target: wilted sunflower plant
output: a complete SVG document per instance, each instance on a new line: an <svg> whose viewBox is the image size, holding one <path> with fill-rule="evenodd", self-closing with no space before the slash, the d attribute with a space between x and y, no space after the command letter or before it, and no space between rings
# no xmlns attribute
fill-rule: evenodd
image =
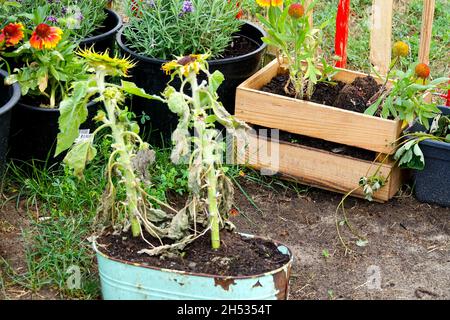
<svg viewBox="0 0 450 320"><path fill-rule="evenodd" d="M4 53L4 57L17 58L23 63L23 66L15 69L11 75L4 81L8 84L19 83L21 87L22 95L35 97L43 108L56 108L61 100L65 98L72 82L79 80L87 75L86 70L86 66L82 60L77 57L74 51L77 46L66 38L62 29L44 23L40 23L32 30L26 30L22 23L10 23L3 29L0 38L0 42L3 38L7 46L11 47L18 47L13 51L8 53ZM24 42L20 46L16 46L22 41ZM40 20L37 16L35 20Z"/></svg>
<svg viewBox="0 0 450 320"><path fill-rule="evenodd" d="M335 71L333 66L329 65L325 59L319 55L319 51L323 36L323 30L328 23L328 20L318 27L313 27L309 22L309 16L313 9L314 3L305 8L303 1L293 0L256 0L257 4L262 7L267 7L267 17L257 13L258 19L264 26L268 34L262 41L277 48L278 52L277 57L283 67L289 71L289 80L286 84L284 89L286 94L295 96L295 98L301 99L305 98L309 100L313 93L315 85L320 81L328 81Z"/></svg>
<svg viewBox="0 0 450 320"><path fill-rule="evenodd" d="M211 244L213 249L220 249L220 229L231 225L226 220L228 212L232 209L233 201L233 185L225 173L222 165L224 152L227 147L216 128L216 124L222 125L233 139L228 150L234 154L236 146L245 146L247 130L251 129L245 123L238 120L229 114L220 102L216 91L225 78L218 70L210 74L207 61L209 54L197 55L191 54L166 63L162 68L171 75L172 81L176 76L181 82L180 90L176 89L169 84L163 94L170 110L179 116L179 123L172 137L174 148L171 156L173 163L179 163L185 160L189 162L189 187L191 191L191 196L189 208L191 220L195 228L198 223L202 223L211 229ZM206 74L207 80L200 82L198 75L202 72Z"/></svg>
<svg viewBox="0 0 450 320"><path fill-rule="evenodd" d="M176 240L181 237L175 226L171 224L173 216L177 214L175 210L148 194L143 188L145 173L149 165L154 159L154 152L150 150L149 145L140 138L138 124L130 119L132 114L124 106L126 93L142 95L154 99L159 98L147 95L131 83L125 82L120 85L113 84L106 81L106 77L124 77L133 65L128 59L112 58L106 53L100 54L88 49L78 53L89 66L90 76L85 80L74 82L70 96L61 102L59 124L60 130L57 143L56 155L70 148L64 160L67 166L73 170L74 175L82 179L84 169L88 163L94 159L97 153L94 142L95 136L104 131L109 131L109 135L112 139L111 150L106 172L108 182L98 216L98 222L105 226L111 226L118 233L126 232L131 229L132 236L145 239L143 229L156 239L169 238ZM80 125L88 119L87 103L93 99L103 104L103 109L99 110L94 120L100 125L87 139L82 140L78 139ZM152 201L169 210L169 214L153 207ZM125 194L124 198L117 197L120 189Z"/></svg>
<svg viewBox="0 0 450 320"><path fill-rule="evenodd" d="M108 131L112 141L110 154L106 172L108 182L99 211L98 220L102 225L112 227L118 233L125 233L131 230L132 237L141 237L148 245L138 253L156 255L169 251L181 250L190 242L203 235L209 230L218 230L219 223L223 222L219 214L219 207L226 205L220 200L232 192L231 185L220 169L218 152L222 145L215 142L213 138L217 133L210 128L217 119L235 132L245 128L245 125L231 118L217 100L216 90L223 78L218 72L210 76L209 85L196 83L196 74L201 70L207 71L205 57L199 56L199 60L189 57L182 66L172 63L165 66L166 71L173 70L173 76L178 75L186 78L181 88L190 83L192 87L192 95L188 95L169 86L162 97L147 94L133 83L124 81L119 85L110 83L105 80L107 76L126 76L127 70L133 66L129 60L109 57L107 53L99 54L90 50L80 51L80 56L86 60L90 68L91 75L88 79L74 83L71 95L61 103L60 130L56 155L70 148L64 161L73 171L76 176L82 178L85 167L96 155L94 139L101 132ZM189 143L194 143L197 147L192 154L190 182L194 197L189 200L184 208L177 210L147 193L144 186L152 185L147 170L154 159L154 153L140 137L138 124L131 120L131 114L124 105L126 93L168 103L172 111L178 113L181 118L179 126L174 136L176 144L172 157L176 161L188 155ZM87 103L91 98L102 103L104 107L94 119L100 124L89 138L81 141L77 139L79 126L87 119ZM192 126L202 133L196 137L190 137L188 129ZM146 234L159 241L159 246L146 239ZM208 199L200 198L206 187L208 191ZM197 230L197 225L206 226L201 230ZM220 245L215 237L214 246ZM207 111L213 111L213 115L207 115Z"/></svg>

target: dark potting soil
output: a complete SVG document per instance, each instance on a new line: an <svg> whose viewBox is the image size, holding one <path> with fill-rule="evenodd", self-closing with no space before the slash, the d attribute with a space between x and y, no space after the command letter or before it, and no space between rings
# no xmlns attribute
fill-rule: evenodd
<svg viewBox="0 0 450 320"><path fill-rule="evenodd" d="M227 58L231 58L239 56L242 56L252 52L258 49L259 45L254 41L246 37L239 35L235 36L234 36L232 41L229 46L225 49L225 51L222 55L221 59Z"/></svg>
<svg viewBox="0 0 450 320"><path fill-rule="evenodd" d="M140 238L133 238L130 234L121 236L109 234L103 236L97 239L99 246L99 250L111 257L134 263L138 263L149 266L196 273L225 276L249 276L263 273L278 269L287 263L290 259L288 255L282 254L272 242L261 239L251 239L245 238L237 233L228 231L221 231L221 248L216 251L211 248L209 232L187 246L184 251L183 257L177 256L168 258L152 257L145 254L138 254L137 252L149 246ZM153 243L157 244L149 235L146 239Z"/></svg>
<svg viewBox="0 0 450 320"><path fill-rule="evenodd" d="M373 161L376 157L376 153L371 151L355 147L324 140L297 134L295 134L279 130L279 140L282 141L300 145L317 149L331 152L337 154L348 156L359 159L369 161ZM253 127L258 133L258 129L267 129L262 127L254 126ZM270 130L268 129L268 137L270 137Z"/></svg>
<svg viewBox="0 0 450 320"><path fill-rule="evenodd" d="M340 81L329 83L321 82L316 85L311 100L313 102L348 110L362 113L366 110L369 99L375 95L381 87L372 76L367 76L365 77L358 77L350 84L346 84ZM286 73L275 77L267 84L261 88L262 91L290 97L294 97L294 95L287 94L284 89L289 77Z"/></svg>

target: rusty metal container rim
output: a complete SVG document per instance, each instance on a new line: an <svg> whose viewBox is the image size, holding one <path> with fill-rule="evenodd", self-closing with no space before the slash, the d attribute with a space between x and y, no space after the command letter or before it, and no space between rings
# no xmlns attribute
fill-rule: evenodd
<svg viewBox="0 0 450 320"><path fill-rule="evenodd" d="M93 250L98 254L105 258L110 260L128 265L159 271L173 273L198 277L202 277L218 279L251 279L269 275L273 275L283 271L288 266L293 265L294 257L290 248L286 245L281 242L269 238L252 235L244 233L237 233L244 237L260 239L274 243L278 248L283 247L287 249L287 253L290 257L289 261L282 266L274 270L263 273L247 276L226 276L191 272L173 269L162 268L153 266L145 265L141 263L135 263L128 261L116 258L111 257L102 252L98 249L96 239L92 242Z"/></svg>

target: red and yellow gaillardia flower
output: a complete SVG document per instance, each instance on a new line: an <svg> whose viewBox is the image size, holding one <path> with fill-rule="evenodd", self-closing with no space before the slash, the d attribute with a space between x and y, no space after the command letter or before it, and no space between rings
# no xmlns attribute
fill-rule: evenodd
<svg viewBox="0 0 450 320"><path fill-rule="evenodd" d="M30 43L33 48L41 50L42 48L49 49L55 48L60 41L62 37L63 32L60 28L56 27L50 26L44 23L40 23L34 30L30 39Z"/></svg>
<svg viewBox="0 0 450 320"><path fill-rule="evenodd" d="M24 27L22 23L9 23L8 25L4 27L5 28L0 31L0 45L5 44L7 48L8 47L17 45L24 37Z"/></svg>
<svg viewBox="0 0 450 320"><path fill-rule="evenodd" d="M273 6L273 7L277 6L281 6L283 4L283 0L256 0L256 2L259 6L264 7L268 7Z"/></svg>

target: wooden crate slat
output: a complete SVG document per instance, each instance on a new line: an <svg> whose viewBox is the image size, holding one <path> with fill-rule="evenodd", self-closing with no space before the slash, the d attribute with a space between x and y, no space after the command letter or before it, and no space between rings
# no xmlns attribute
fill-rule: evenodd
<svg viewBox="0 0 450 320"><path fill-rule="evenodd" d="M252 134L249 138L249 148L247 154L247 158L248 164L257 169L264 169L279 173L284 179L295 180L313 186L319 187L328 190L345 193L356 188L361 177L372 174L377 170L379 164L335 154L325 151L284 142L274 145L275 141L267 143L268 153L266 157L266 152L259 152L260 143L268 142L265 138L257 137ZM399 173L392 163L386 163L381 166L379 173L387 177L393 170L393 173L388 184L375 194L375 199L379 201L386 201L393 197L397 192L401 184ZM354 196L362 197L364 193L360 189L354 192ZM278 162L273 160L271 156L272 152L275 158L279 155ZM275 150L270 150L272 146Z"/></svg>

